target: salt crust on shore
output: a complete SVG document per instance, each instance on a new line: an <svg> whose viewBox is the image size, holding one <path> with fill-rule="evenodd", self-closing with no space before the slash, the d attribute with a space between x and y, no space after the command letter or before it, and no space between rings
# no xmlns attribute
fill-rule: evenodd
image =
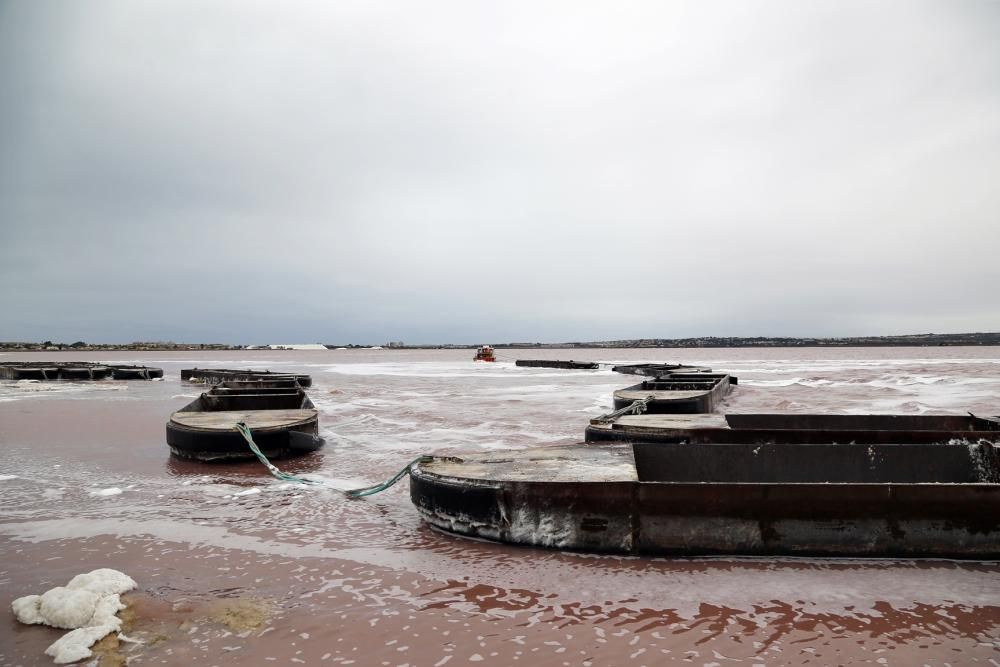
<svg viewBox="0 0 1000 667"><path fill-rule="evenodd" d="M12 610L19 621L26 624L41 624L72 630L47 648L45 654L52 656L56 664L64 664L91 657L90 646L108 634L119 631L122 623L115 614L126 607L120 600L120 595L136 587L135 581L121 572L111 569L102 568L88 573L77 575L64 587L56 587L40 595L28 595L12 601Z"/></svg>

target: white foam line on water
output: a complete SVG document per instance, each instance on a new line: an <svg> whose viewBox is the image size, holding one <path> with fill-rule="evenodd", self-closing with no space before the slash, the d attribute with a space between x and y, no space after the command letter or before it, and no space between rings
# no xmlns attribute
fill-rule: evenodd
<svg viewBox="0 0 1000 667"><path fill-rule="evenodd" d="M89 491L90 495L98 497L108 497L123 494L123 489L116 487L104 488L106 489L95 490Z"/></svg>

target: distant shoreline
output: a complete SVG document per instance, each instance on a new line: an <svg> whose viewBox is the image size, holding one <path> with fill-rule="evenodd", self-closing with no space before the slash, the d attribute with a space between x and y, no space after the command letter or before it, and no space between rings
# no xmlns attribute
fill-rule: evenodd
<svg viewBox="0 0 1000 667"><path fill-rule="evenodd" d="M630 339L588 342L534 343L525 342L492 344L495 349L616 349L670 348L681 349L753 347L757 348L852 347L931 347L954 346L1000 346L1000 333L960 333L956 334L915 334L911 335L821 338L809 337L707 337L672 339ZM27 342L0 342L0 352L34 352L57 351L83 352L120 351L222 351L231 350L254 351L295 350L295 346L281 347L228 345L215 343L201 344L162 342L138 342L127 344L98 344L79 341L70 344L45 341L41 343ZM480 344L430 344L408 345L398 341L382 345L324 344L327 349L365 349L406 350L433 349L476 349Z"/></svg>

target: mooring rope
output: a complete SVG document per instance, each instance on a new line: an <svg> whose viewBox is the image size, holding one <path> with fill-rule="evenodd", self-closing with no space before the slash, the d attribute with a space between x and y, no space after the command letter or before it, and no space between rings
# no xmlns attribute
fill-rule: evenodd
<svg viewBox="0 0 1000 667"><path fill-rule="evenodd" d="M265 466L273 476L281 480L291 482L306 484L318 484L318 482L299 477L282 471L272 464L260 450L253 439L251 430L243 421L236 424L235 428L244 438L247 442L251 450Z"/></svg>
<svg viewBox="0 0 1000 667"><path fill-rule="evenodd" d="M655 399L655 395L650 395L643 399L639 399L634 401L629 405L615 411L590 420L592 424L604 424L612 422L620 416L628 414L640 414L646 411L648 403Z"/></svg>
<svg viewBox="0 0 1000 667"><path fill-rule="evenodd" d="M384 482L365 488L345 491L345 494L353 498L358 498L376 494L385 490L392 486L408 473L413 466L419 463L432 461L434 457L425 455L418 457L409 463L391 478Z"/></svg>
<svg viewBox="0 0 1000 667"><path fill-rule="evenodd" d="M282 471L272 464L260 450L253 439L251 430L244 422L240 422L234 427L246 440L251 450L265 466L273 476L283 481L315 485L323 484L322 482L299 477ZM430 461L435 457L423 455L410 462L390 479L372 486L358 489L343 491L346 496L353 498L360 498L382 492L391 487L410 471L411 467L418 463Z"/></svg>

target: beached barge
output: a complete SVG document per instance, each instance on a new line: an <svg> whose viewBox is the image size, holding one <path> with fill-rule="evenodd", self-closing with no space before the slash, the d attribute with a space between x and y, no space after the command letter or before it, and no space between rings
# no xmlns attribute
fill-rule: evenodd
<svg viewBox="0 0 1000 667"><path fill-rule="evenodd" d="M588 443L605 442L714 443L768 444L772 443L811 444L945 443L955 440L1000 442L1000 418L953 415L761 414L652 414L620 416L613 420L594 419L586 429L585 438Z"/></svg>
<svg viewBox="0 0 1000 667"><path fill-rule="evenodd" d="M240 381L264 379L294 379L300 386L307 388L311 386L312 380L310 375L273 372L268 370L261 371L232 369L182 369L181 374L181 381L200 382L213 385L228 381Z"/></svg>
<svg viewBox="0 0 1000 667"><path fill-rule="evenodd" d="M727 374L695 373L671 373L613 392L615 410L624 408L639 400L650 399L645 405L645 411L652 414L669 413L709 413L713 411L737 381Z"/></svg>
<svg viewBox="0 0 1000 667"><path fill-rule="evenodd" d="M246 386L241 382L226 383L213 388L173 414L166 426L166 439L172 454L180 457L208 461L250 459L256 458L245 439L235 428L239 422L250 428L256 445L269 458L284 458L315 451L325 444L318 434L318 411L301 387L293 380L284 380L287 386Z"/></svg>
<svg viewBox="0 0 1000 667"><path fill-rule="evenodd" d="M521 367L553 368L560 369L571 369L590 370L599 368L599 364L595 362L576 362L572 360L567 361L553 360L516 360L515 365Z"/></svg>
<svg viewBox="0 0 1000 667"><path fill-rule="evenodd" d="M456 534L517 544L612 553L687 556L712 554L926 557L1000 559L1000 448L994 444L875 444L859 447L825 444L714 444L614 443L552 447L439 458L411 467L411 499L424 520L433 527Z"/></svg>
<svg viewBox="0 0 1000 667"><path fill-rule="evenodd" d="M0 362L0 380L34 380L45 381L68 380L76 381L83 380L103 380L107 379L124 380L147 380L163 378L163 370L159 368L129 365L102 364L93 362L17 362Z"/></svg>

